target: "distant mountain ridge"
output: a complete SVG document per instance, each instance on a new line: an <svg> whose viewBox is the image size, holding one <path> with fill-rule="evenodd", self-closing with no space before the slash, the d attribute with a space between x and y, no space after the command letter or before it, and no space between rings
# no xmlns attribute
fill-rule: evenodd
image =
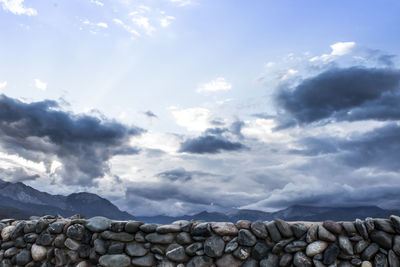
<svg viewBox="0 0 400 267"><path fill-rule="evenodd" d="M18 219L25 219L33 215L39 216L44 214L59 215L67 217L77 214L81 214L87 217L100 216L104 216L113 219L126 220L136 218L127 212L122 211L108 200L95 194L84 192L74 193L67 196L59 195L54 195L37 190L20 182L14 183L4 181L0 179L0 218L12 217Z"/></svg>

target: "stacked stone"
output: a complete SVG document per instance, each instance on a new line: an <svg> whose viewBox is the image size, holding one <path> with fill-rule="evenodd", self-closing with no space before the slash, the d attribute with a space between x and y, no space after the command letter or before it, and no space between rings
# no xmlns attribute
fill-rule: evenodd
<svg viewBox="0 0 400 267"><path fill-rule="evenodd" d="M95 266L120 267L128 266L197 267L273 266L295 266L300 267L319 266L378 266L399 267L400 245L400 217L392 216L388 219L376 219L368 218L363 221L358 219L354 222L342 222L326 221L322 223L288 223L279 219L268 222L240 220L235 224L227 222L200 222L178 221L168 225L150 224L137 221L112 221L103 217L95 217L87 220L76 218L67 219L45 216L24 221L18 221L9 219L0 221L1 238L0 245L0 266L76 266L80 267Z"/></svg>

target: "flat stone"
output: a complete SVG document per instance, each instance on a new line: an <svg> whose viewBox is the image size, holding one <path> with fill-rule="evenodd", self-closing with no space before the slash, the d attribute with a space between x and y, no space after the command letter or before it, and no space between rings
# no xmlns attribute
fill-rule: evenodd
<svg viewBox="0 0 400 267"><path fill-rule="evenodd" d="M77 224L73 224L67 228L66 234L68 237L78 241L82 240L82 239L84 235L85 228L83 225Z"/></svg>
<svg viewBox="0 0 400 267"><path fill-rule="evenodd" d="M212 236L214 237L210 237L204 241L204 250L206 255L210 257L215 258L221 257L224 251L225 245L225 244L222 238L218 236Z"/></svg>
<svg viewBox="0 0 400 267"><path fill-rule="evenodd" d="M6 250L5 249L4 256L4 257L9 258L10 258L18 253L18 248L14 247L12 247L10 248Z"/></svg>
<svg viewBox="0 0 400 267"><path fill-rule="evenodd" d="M195 256L190 260L186 266L187 267L211 267L213 264L213 259L209 257L205 256Z"/></svg>
<svg viewBox="0 0 400 267"><path fill-rule="evenodd" d="M374 231L370 233L370 237L372 241L376 243L382 247L386 249L391 249L392 247L392 235L388 234L387 232L381 231Z"/></svg>
<svg viewBox="0 0 400 267"><path fill-rule="evenodd" d="M145 256L141 257L133 258L131 262L132 262L133 265L137 266L146 267L155 266L156 264L156 260L153 254L150 253Z"/></svg>
<svg viewBox="0 0 400 267"><path fill-rule="evenodd" d="M239 260L235 258L230 254L225 254L225 255L216 261L216 266L219 267L240 267L242 262Z"/></svg>
<svg viewBox="0 0 400 267"><path fill-rule="evenodd" d="M300 252L296 252L294 256L293 261L294 266L299 267L312 267L313 265L313 264L310 258L307 257L303 252L299 251Z"/></svg>
<svg viewBox="0 0 400 267"><path fill-rule="evenodd" d="M399 216L391 215L390 218L393 227L397 233L400 233L400 218Z"/></svg>
<svg viewBox="0 0 400 267"><path fill-rule="evenodd" d="M156 229L161 225L157 224L152 224L146 223L144 224L143 224L138 228L142 231L146 233L152 233L156 231Z"/></svg>
<svg viewBox="0 0 400 267"><path fill-rule="evenodd" d="M238 259L242 260L246 260L250 256L251 252L251 248L250 247L240 246L233 252L233 256L237 258Z"/></svg>
<svg viewBox="0 0 400 267"><path fill-rule="evenodd" d="M387 233L393 234L397 233L396 232L392 225L391 220L383 219L374 219L376 229L381 230Z"/></svg>
<svg viewBox="0 0 400 267"><path fill-rule="evenodd" d="M272 249L272 253L276 254L280 254L288 244L292 242L295 239L293 238L288 238L290 239L285 239L281 240L274 245Z"/></svg>
<svg viewBox="0 0 400 267"><path fill-rule="evenodd" d="M359 258L354 258L351 260L351 264L355 266L361 266L362 262Z"/></svg>
<svg viewBox="0 0 400 267"><path fill-rule="evenodd" d="M186 247L185 251L188 255L193 256L197 253L195 252L203 248L203 243L199 242L195 242L197 243L194 243Z"/></svg>
<svg viewBox="0 0 400 267"><path fill-rule="evenodd" d="M117 232L105 231L101 233L101 237L104 239L117 241L124 242L130 242L134 240L134 236L131 234L125 232L115 233Z"/></svg>
<svg viewBox="0 0 400 267"><path fill-rule="evenodd" d="M386 255L382 254L383 253L379 253L375 256L374 261L374 266L377 267L388 267L388 261Z"/></svg>
<svg viewBox="0 0 400 267"><path fill-rule="evenodd" d="M238 233L238 242L240 245L247 246L253 246L255 245L257 240L256 238L249 230L245 229L240 229Z"/></svg>
<svg viewBox="0 0 400 267"><path fill-rule="evenodd" d="M139 227L143 224L145 223L138 221L128 221L125 225L125 231L129 233L137 233L135 232L139 231Z"/></svg>
<svg viewBox="0 0 400 267"><path fill-rule="evenodd" d="M293 259L293 255L289 253L285 253L287 254L284 254L281 258L279 262L279 266L283 267L287 267L290 266L291 263Z"/></svg>
<svg viewBox="0 0 400 267"><path fill-rule="evenodd" d="M275 223L278 229L282 236L286 237L286 238L294 236L293 235L293 233L289 224L283 220L279 219L277 219L276 218Z"/></svg>
<svg viewBox="0 0 400 267"><path fill-rule="evenodd" d="M109 229L114 232L123 232L125 228L125 226L127 222L125 221L112 221Z"/></svg>
<svg viewBox="0 0 400 267"><path fill-rule="evenodd" d="M179 233L176 237L176 242L179 244L184 245L191 244L193 242L190 234L186 232L183 232Z"/></svg>
<svg viewBox="0 0 400 267"><path fill-rule="evenodd" d="M306 251L306 255L309 257L313 257L316 255L321 253L325 251L325 250L328 246L328 243L324 241L314 241L307 246Z"/></svg>
<svg viewBox="0 0 400 267"><path fill-rule="evenodd" d="M290 253L292 253L303 250L307 247L307 243L303 241L295 241L290 243L284 248L285 252Z"/></svg>
<svg viewBox="0 0 400 267"><path fill-rule="evenodd" d="M208 237L211 236L212 232L211 231L211 227L209 223L201 223L192 227L191 231L191 235L194 236Z"/></svg>
<svg viewBox="0 0 400 267"><path fill-rule="evenodd" d="M30 233L35 232L36 226L37 221L27 221L24 226L24 233Z"/></svg>
<svg viewBox="0 0 400 267"><path fill-rule="evenodd" d="M373 267L372 263L368 261L363 261L361 265L361 267Z"/></svg>
<svg viewBox="0 0 400 267"><path fill-rule="evenodd" d="M248 259L240 266L243 267L259 267L259 264L257 260L253 259Z"/></svg>
<svg viewBox="0 0 400 267"><path fill-rule="evenodd" d="M400 266L400 262L398 257L394 251L393 250L389 250L388 254L388 258L389 266L392 267L398 267Z"/></svg>
<svg viewBox="0 0 400 267"><path fill-rule="evenodd" d="M355 246L354 245L354 250L356 254L359 254L363 252L365 248L367 248L369 244L369 242L364 240L360 240L362 241L357 242Z"/></svg>
<svg viewBox="0 0 400 267"><path fill-rule="evenodd" d="M368 239L368 233L366 227L363 222L359 219L356 219L355 224L357 230L362 237L366 240Z"/></svg>
<svg viewBox="0 0 400 267"><path fill-rule="evenodd" d="M322 241L335 242L336 240L336 236L327 230L324 226L320 225L319 224L318 231L318 235L319 239L324 240Z"/></svg>
<svg viewBox="0 0 400 267"><path fill-rule="evenodd" d="M40 261L46 258L47 252L47 248L39 245L33 244L31 248L31 255L33 260L36 261Z"/></svg>
<svg viewBox="0 0 400 267"><path fill-rule="evenodd" d="M393 242L393 246L392 248L395 253L399 256L400 256L400 235L396 235L395 237L394 235Z"/></svg>
<svg viewBox="0 0 400 267"><path fill-rule="evenodd" d="M291 225L291 228L296 238L299 239L305 234L307 233L308 229L304 224L298 223L296 223Z"/></svg>
<svg viewBox="0 0 400 267"><path fill-rule="evenodd" d="M357 234L357 231L355 227L354 222L343 222L342 226L343 226L344 229L349 236L353 236Z"/></svg>
<svg viewBox="0 0 400 267"><path fill-rule="evenodd" d="M266 223L266 227L269 233L269 235L274 242L277 242L281 240L282 238L282 237L274 221L273 221Z"/></svg>
<svg viewBox="0 0 400 267"><path fill-rule="evenodd" d="M323 262L325 265L329 265L335 262L336 259L339 254L340 251L338 246L337 245L333 243L334 244L330 244L324 252L323 257Z"/></svg>
<svg viewBox="0 0 400 267"><path fill-rule="evenodd" d="M59 221L57 222L51 223L48 228L48 231L52 234L59 234L63 232L64 227L66 224L66 222L64 221Z"/></svg>
<svg viewBox="0 0 400 267"><path fill-rule="evenodd" d="M166 257L171 260L175 262L182 262L187 261L187 256L185 253L185 248L180 245L176 244L172 244L168 246L166 250Z"/></svg>
<svg viewBox="0 0 400 267"><path fill-rule="evenodd" d="M268 255L268 252L272 249L264 242L257 242L255 246L253 248L251 254L253 259L258 260L258 261L262 259Z"/></svg>
<svg viewBox="0 0 400 267"><path fill-rule="evenodd" d="M353 246L349 239L345 236L343 235L339 235L338 239L339 243L339 247L347 254L350 255L354 255Z"/></svg>
<svg viewBox="0 0 400 267"><path fill-rule="evenodd" d="M22 235L23 233L24 228L25 224L25 221L22 221L18 223L10 234L9 238L12 240L15 240L17 237Z"/></svg>
<svg viewBox="0 0 400 267"><path fill-rule="evenodd" d="M136 233L135 236L135 241L140 242L146 242L145 235L143 232L140 231Z"/></svg>
<svg viewBox="0 0 400 267"><path fill-rule="evenodd" d="M237 249L239 244L238 245L237 238L233 240L232 240L226 244L225 249L225 253L230 253Z"/></svg>
<svg viewBox="0 0 400 267"><path fill-rule="evenodd" d="M252 233L257 237L261 239L264 239L268 237L268 234L265 223L261 221L255 221L257 222L253 222L250 227Z"/></svg>
<svg viewBox="0 0 400 267"><path fill-rule="evenodd" d="M369 217L367 217L366 219L365 217L364 224L368 232L369 233L373 231L374 229L375 231L375 223L373 218Z"/></svg>
<svg viewBox="0 0 400 267"><path fill-rule="evenodd" d="M167 234L149 233L151 234L147 234L145 237L146 240L152 243L161 244L169 244L173 242L175 236L172 234Z"/></svg>
<svg viewBox="0 0 400 267"><path fill-rule="evenodd" d="M94 240L93 245L94 249L98 254L103 255L105 254L107 249L106 248L105 242L103 240L98 238Z"/></svg>
<svg viewBox="0 0 400 267"><path fill-rule="evenodd" d="M10 225L12 226L7 226L3 228L1 232L1 236L3 241L7 241L9 238L12 232L14 231L15 227L16 226Z"/></svg>
<svg viewBox="0 0 400 267"><path fill-rule="evenodd" d="M181 231L181 226L174 224L166 224L168 225L163 225L159 226L156 228L156 232L161 234L172 233L176 233Z"/></svg>
<svg viewBox="0 0 400 267"><path fill-rule="evenodd" d="M279 265L279 257L277 255L270 253L267 258L260 261L260 267L278 267Z"/></svg>
<svg viewBox="0 0 400 267"><path fill-rule="evenodd" d="M94 232L101 232L107 230L111 225L111 220L107 218L99 216L98 216L88 219L85 226L91 231Z"/></svg>
<svg viewBox="0 0 400 267"><path fill-rule="evenodd" d="M48 246L53 242L54 238L55 237L48 232L43 232L37 237L36 244L46 246Z"/></svg>
<svg viewBox="0 0 400 267"><path fill-rule="evenodd" d="M228 222L215 222L210 224L213 231L217 234L222 236L229 235L237 235L238 231L237 227L232 223Z"/></svg>
<svg viewBox="0 0 400 267"><path fill-rule="evenodd" d="M251 223L250 221L246 220L240 220L236 222L236 227L239 229L250 229Z"/></svg>
<svg viewBox="0 0 400 267"><path fill-rule="evenodd" d="M362 253L361 258L368 261L372 259L379 250L379 245L375 243L371 243Z"/></svg>
<svg viewBox="0 0 400 267"><path fill-rule="evenodd" d="M317 240L318 238L318 224L314 224L308 229L306 237L306 241L307 243L311 243Z"/></svg>
<svg viewBox="0 0 400 267"><path fill-rule="evenodd" d="M76 241L70 238L67 238L64 243L64 244L68 249L73 250L75 251L79 249L80 245L81 244Z"/></svg>
<svg viewBox="0 0 400 267"><path fill-rule="evenodd" d="M342 225L340 223L329 220L327 220L323 222L323 226L329 231L335 234L340 234L342 231Z"/></svg>
<svg viewBox="0 0 400 267"><path fill-rule="evenodd" d="M112 255L104 255L99 258L99 263L101 266L108 267L125 267L130 266L130 264L131 262L129 257L123 254L116 254ZM150 265L144 265L147 266L152 266Z"/></svg>
<svg viewBox="0 0 400 267"><path fill-rule="evenodd" d="M31 254L29 250L27 249L23 249L15 256L16 264L20 266L26 266L31 260Z"/></svg>

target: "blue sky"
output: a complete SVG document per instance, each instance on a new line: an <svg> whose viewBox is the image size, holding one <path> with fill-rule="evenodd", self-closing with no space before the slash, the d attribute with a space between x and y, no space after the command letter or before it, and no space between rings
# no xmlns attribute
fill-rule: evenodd
<svg viewBox="0 0 400 267"><path fill-rule="evenodd" d="M398 118L395 104L389 101L398 97L399 16L400 3L396 1L297 1L118 0L114 1L100 0L45 1L41 0L0 0L0 84L2 112L0 167L5 180L22 181L44 191L63 194L84 190L100 194L135 215L168 214L177 215L207 210L226 211L234 208L277 209L297 203L323 205L376 205L392 207L400 203L392 191L400 186L396 158L399 154L397 135ZM21 116L12 119L4 107L10 107ZM386 147L378 140L392 140Z"/></svg>

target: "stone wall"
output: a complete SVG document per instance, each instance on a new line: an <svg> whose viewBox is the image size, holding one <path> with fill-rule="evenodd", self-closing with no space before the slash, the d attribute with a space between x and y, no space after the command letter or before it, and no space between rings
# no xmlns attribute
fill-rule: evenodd
<svg viewBox="0 0 400 267"><path fill-rule="evenodd" d="M279 219L268 222L239 221L235 224L218 222L214 223L179 221L169 225L146 224L136 221L114 221L101 217L95 217L87 220L76 218L67 219L46 216L24 221L2 220L0 224L1 235L0 266L109 266L113 267L136 266L174 266L183 267L224 266L228 267L243 266L389 266L399 266L400 246L400 217L392 216L388 219L376 219L368 218L363 221L347 222L326 221L322 223L288 223Z"/></svg>

